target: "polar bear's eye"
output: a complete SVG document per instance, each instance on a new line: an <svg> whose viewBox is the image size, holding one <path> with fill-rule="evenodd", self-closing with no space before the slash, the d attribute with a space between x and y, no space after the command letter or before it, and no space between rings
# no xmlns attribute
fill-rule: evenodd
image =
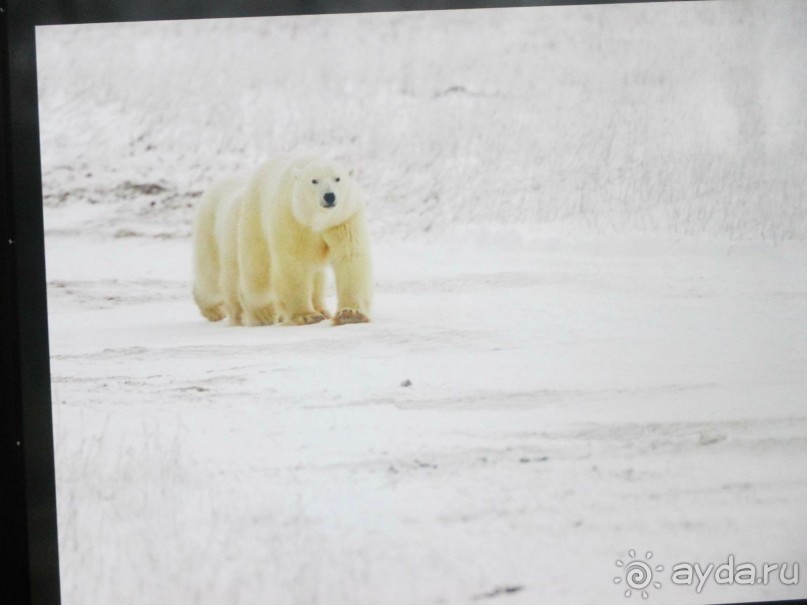
<svg viewBox="0 0 807 605"><path fill-rule="evenodd" d="M316 185L317 183L318 185L318 181L319 180L316 179L312 180L312 184Z"/></svg>
<svg viewBox="0 0 807 605"><path fill-rule="evenodd" d="M340 177L336 177L335 180L335 182L340 182Z"/></svg>

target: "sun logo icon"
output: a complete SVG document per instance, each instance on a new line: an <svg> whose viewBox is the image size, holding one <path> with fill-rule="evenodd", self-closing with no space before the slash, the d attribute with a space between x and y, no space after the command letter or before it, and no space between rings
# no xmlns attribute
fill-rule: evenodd
<svg viewBox="0 0 807 605"><path fill-rule="evenodd" d="M615 561L616 566L624 570L624 577L620 576L616 576L613 580L615 584L619 584L624 580L628 588L624 593L625 598L632 596L634 590L639 591L643 599L648 599L649 593L645 589L652 585L655 589L660 589L662 585L659 581L653 581L653 571L661 572L664 569L662 565L658 565L653 568L649 562L653 555L652 551L646 551L644 560L636 557L636 551L632 549L628 551L630 559L627 563L620 560Z"/></svg>

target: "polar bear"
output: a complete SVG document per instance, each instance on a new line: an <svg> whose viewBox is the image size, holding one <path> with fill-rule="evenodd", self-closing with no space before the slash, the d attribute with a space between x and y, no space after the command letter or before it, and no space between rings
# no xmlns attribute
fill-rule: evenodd
<svg viewBox="0 0 807 605"><path fill-rule="evenodd" d="M313 324L331 317L325 305L327 266L332 267L336 282L338 308L332 320L335 325L370 321L372 290L372 267L363 193L348 171L338 163L310 155L274 157L261 165L252 177L245 179L230 179L214 185L203 197L194 220L194 299L203 316L214 322L227 317L234 325Z"/></svg>

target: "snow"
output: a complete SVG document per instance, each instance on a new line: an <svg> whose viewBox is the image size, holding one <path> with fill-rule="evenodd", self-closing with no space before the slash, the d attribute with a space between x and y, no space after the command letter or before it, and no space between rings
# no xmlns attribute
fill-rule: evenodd
<svg viewBox="0 0 807 605"><path fill-rule="evenodd" d="M807 206L804 202L807 81L803 75L807 7L797 2L738 1L50 27L37 30L60 554L64 603L318 603L354 605L499 602L516 604L629 602L619 561L651 550L661 588L647 588L654 604L803 597L803 589L785 584L676 586L669 579L674 563L773 562L806 565L807 448ZM243 328L205 322L190 300L190 224L194 202L213 179L250 168L266 154L297 147L322 150L353 166L368 192L377 276L374 322L365 325Z"/></svg>

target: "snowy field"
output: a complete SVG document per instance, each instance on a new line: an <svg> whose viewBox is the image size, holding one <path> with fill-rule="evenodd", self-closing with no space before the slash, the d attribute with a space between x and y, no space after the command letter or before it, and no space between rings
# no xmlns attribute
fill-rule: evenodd
<svg viewBox="0 0 807 605"><path fill-rule="evenodd" d="M807 75L807 3L761 0L340 16L41 28L37 40L62 591L65 605L147 604L395 605L643 602L692 604L807 596L807 372ZM314 149L352 166L367 192L376 267L375 321L367 325L240 328L203 321L190 298L190 223L197 197L215 179L251 168L270 153ZM732 554L737 563L788 563L786 575L750 585L671 582L675 564L722 565ZM654 582L626 594L626 565L650 551Z"/></svg>

